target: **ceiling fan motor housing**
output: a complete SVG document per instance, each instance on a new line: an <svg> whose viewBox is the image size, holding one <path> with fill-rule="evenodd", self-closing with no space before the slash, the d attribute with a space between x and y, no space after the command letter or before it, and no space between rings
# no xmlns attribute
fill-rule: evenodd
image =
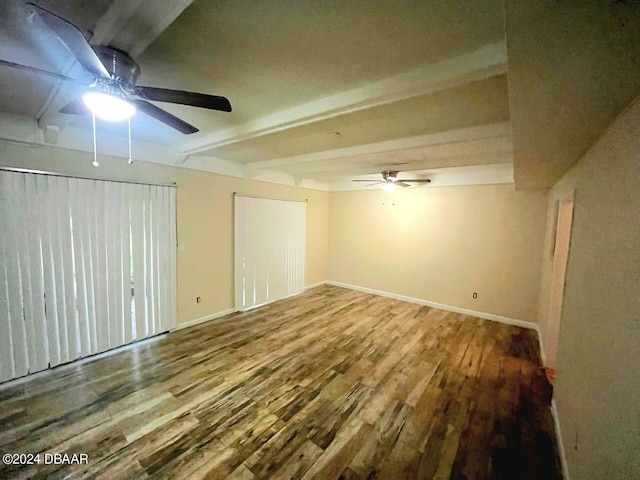
<svg viewBox="0 0 640 480"><path fill-rule="evenodd" d="M108 46L96 46L92 47L107 70L111 77L112 82L122 86L125 91L132 91L136 84L137 79L140 73L140 67L128 54L118 49Z"/></svg>
<svg viewBox="0 0 640 480"><path fill-rule="evenodd" d="M387 170L382 172L383 179L388 182L394 182L398 180L398 171Z"/></svg>

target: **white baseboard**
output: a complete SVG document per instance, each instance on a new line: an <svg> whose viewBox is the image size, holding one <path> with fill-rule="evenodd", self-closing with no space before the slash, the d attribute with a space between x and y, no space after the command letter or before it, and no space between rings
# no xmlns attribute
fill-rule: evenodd
<svg viewBox="0 0 640 480"><path fill-rule="evenodd" d="M302 291L291 294L284 297L279 298L271 300L261 304L253 305L244 309L240 310L241 309L236 309L235 311L243 312L247 312L252 310L266 306L276 302L292 298L300 295L311 289L322 285L326 283L326 281L322 281L308 286L304 286Z"/></svg>
<svg viewBox="0 0 640 480"><path fill-rule="evenodd" d="M235 312L236 310L235 308L231 308L223 311L211 314L198 318L185 322L179 324L170 331L175 331L179 330L193 326L216 319Z"/></svg>
<svg viewBox="0 0 640 480"><path fill-rule="evenodd" d="M535 325L537 333L538 338L539 348L541 358L543 366L545 365L546 361L546 356L542 339L541 331L539 327L539 324L536 323Z"/></svg>
<svg viewBox="0 0 640 480"><path fill-rule="evenodd" d="M418 304L453 312L508 324L538 331L538 327L535 323L492 314L433 302L421 299L383 291L368 288L334 281L327 281L326 283L332 285L386 297Z"/></svg>
<svg viewBox="0 0 640 480"><path fill-rule="evenodd" d="M193 326L222 317L231 313L238 311L236 308L231 308L226 310L208 315L185 322L179 324L171 331L174 331ZM292 297L300 294L307 290L323 285L327 283L326 281L322 281L309 285L305 286L303 292L298 293L276 300L268 302L264 304L256 305L244 311L250 310L254 308L258 308L283 299Z"/></svg>
<svg viewBox="0 0 640 480"><path fill-rule="evenodd" d="M565 452L564 444L556 405L555 400L552 400L551 405L551 411L554 422L556 437L558 445L560 458L561 462L562 470L564 480L570 480L569 472Z"/></svg>

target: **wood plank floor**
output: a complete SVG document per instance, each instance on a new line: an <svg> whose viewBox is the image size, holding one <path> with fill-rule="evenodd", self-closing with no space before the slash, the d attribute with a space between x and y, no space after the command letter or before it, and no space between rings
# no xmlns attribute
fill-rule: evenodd
<svg viewBox="0 0 640 480"><path fill-rule="evenodd" d="M136 479L141 478L282 479L481 479L561 479L549 406L550 388L541 368L536 337L533 331L331 286L321 286L292 299L169 334L166 338L84 364L64 366L19 384L0 389L0 449L2 453L88 453L87 465L56 465L0 466L0 478L81 478Z"/></svg>

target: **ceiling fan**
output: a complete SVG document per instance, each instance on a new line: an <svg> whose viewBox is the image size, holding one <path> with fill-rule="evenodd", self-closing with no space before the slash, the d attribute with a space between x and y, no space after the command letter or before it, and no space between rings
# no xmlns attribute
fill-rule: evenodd
<svg viewBox="0 0 640 480"><path fill-rule="evenodd" d="M411 187L410 183L422 183L427 184L432 181L429 179L399 179L398 176L399 172L392 170L388 170L381 172L383 180L377 180L377 181L369 179L356 179L352 182L367 182L370 184L366 186L382 185L385 187L393 188L396 187Z"/></svg>
<svg viewBox="0 0 640 480"><path fill-rule="evenodd" d="M89 83L57 73L0 59L0 64L22 70L81 85L87 88L83 95L62 108L60 113L79 115L92 112L99 118L112 121L121 121L129 119L137 110L185 134L190 134L200 131L196 127L149 102L154 101L178 104L228 112L232 110L229 100L224 97L184 91L136 85L137 78L140 73L140 67L126 52L109 46L91 46L77 27L58 15L34 3L27 2L41 20L59 39L62 43L74 56L83 69L93 77L93 81Z"/></svg>

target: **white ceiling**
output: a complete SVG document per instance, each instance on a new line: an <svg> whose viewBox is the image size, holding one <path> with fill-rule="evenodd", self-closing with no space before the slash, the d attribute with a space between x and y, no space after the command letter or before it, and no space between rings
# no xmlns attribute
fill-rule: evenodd
<svg viewBox="0 0 640 480"><path fill-rule="evenodd" d="M142 73L137 83L228 96L233 106L232 114L166 104L158 105L200 128L200 133L185 136L139 113L132 123L136 158L235 175L327 189L354 188L353 178L374 178L387 167L403 171L406 178L432 178L433 185L516 182L518 188L549 187L597 137L640 88L639 10L636 2L554 2L522 0L489 1L301 1L126 0L98 1L43 0L39 3L75 23L96 44L108 44L126 50L140 63ZM90 119L59 114L58 110L79 94L76 87L0 66L0 138L31 143L48 142L67 148L91 150ZM34 27L29 7L19 0L0 1L0 58L70 75L81 70L63 46L44 29ZM99 151L119 155L127 153L125 125L99 123Z"/></svg>

